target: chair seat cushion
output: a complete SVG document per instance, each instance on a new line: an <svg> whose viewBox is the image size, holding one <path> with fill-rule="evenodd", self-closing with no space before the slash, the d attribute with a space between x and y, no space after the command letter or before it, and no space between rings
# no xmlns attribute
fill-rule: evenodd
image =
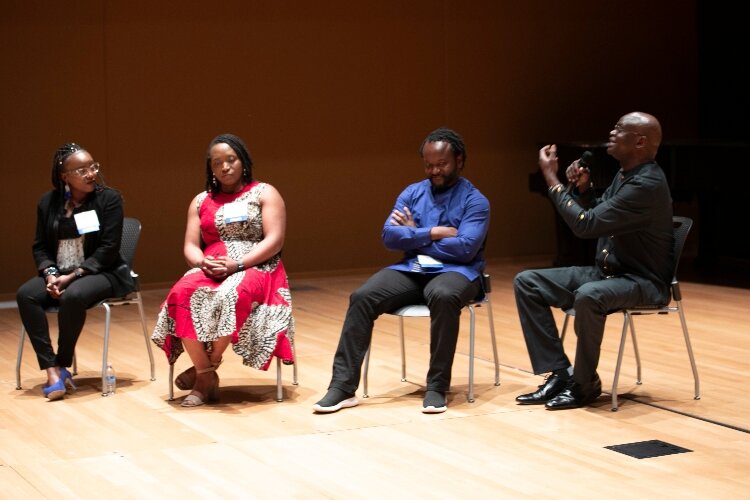
<svg viewBox="0 0 750 500"><path fill-rule="evenodd" d="M410 317L430 317L430 311L426 304L416 304L414 305L410 305L404 306L388 313L392 315Z"/></svg>

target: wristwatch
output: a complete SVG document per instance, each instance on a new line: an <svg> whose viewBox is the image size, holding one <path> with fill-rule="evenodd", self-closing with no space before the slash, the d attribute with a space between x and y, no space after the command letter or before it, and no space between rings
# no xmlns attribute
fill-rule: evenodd
<svg viewBox="0 0 750 500"><path fill-rule="evenodd" d="M78 268L74 271L74 275L76 279L83 277L85 274L84 270L82 268Z"/></svg>
<svg viewBox="0 0 750 500"><path fill-rule="evenodd" d="M45 268L43 272L43 274L45 278L49 276L56 276L59 274L59 270L54 266L50 266L46 268Z"/></svg>
<svg viewBox="0 0 750 500"><path fill-rule="evenodd" d="M244 270L245 268L244 263L243 265L242 261L238 261L237 260L238 264L237 272L240 272Z"/></svg>

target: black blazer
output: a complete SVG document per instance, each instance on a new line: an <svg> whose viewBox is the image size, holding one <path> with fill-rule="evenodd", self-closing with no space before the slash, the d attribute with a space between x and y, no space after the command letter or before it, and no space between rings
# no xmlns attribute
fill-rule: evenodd
<svg viewBox="0 0 750 500"><path fill-rule="evenodd" d="M550 195L558 212L576 235L581 238L598 238L596 263L605 275L627 276L641 285L644 303L665 304L669 302L669 287L674 269L674 239L672 198L664 173L656 162L646 162L626 172L620 169L610 185L599 199L594 198L594 190L590 189L578 198L576 188L569 195L566 190L551 190Z"/></svg>
<svg viewBox="0 0 750 500"><path fill-rule="evenodd" d="M99 231L87 233L84 243L84 261L81 266L90 274L100 273L107 277L112 285L115 296L123 296L133 291L135 286L128 267L119 252L120 248L124 215L122 198L119 192L110 188L98 186L80 207L75 210L76 213L91 210L96 212L100 225ZM64 200L61 192L53 190L44 194L38 203L36 233L32 249L37 268L40 275L46 267L56 265L58 242L57 232L59 221L63 213Z"/></svg>

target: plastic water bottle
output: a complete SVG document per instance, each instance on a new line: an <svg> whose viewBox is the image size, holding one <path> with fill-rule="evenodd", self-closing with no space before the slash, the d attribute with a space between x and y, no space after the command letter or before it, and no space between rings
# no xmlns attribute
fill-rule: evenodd
<svg viewBox="0 0 750 500"><path fill-rule="evenodd" d="M105 378L105 387L103 393L107 396L114 395L116 390L116 375L114 370L111 364L108 364L106 371Z"/></svg>

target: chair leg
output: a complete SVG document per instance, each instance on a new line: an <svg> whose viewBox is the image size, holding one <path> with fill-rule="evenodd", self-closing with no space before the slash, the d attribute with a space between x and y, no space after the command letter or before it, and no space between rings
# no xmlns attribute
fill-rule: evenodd
<svg viewBox="0 0 750 500"><path fill-rule="evenodd" d="M405 346L404 323L403 316L399 316L399 332L400 336L401 358L402 382L406 382L406 369ZM362 380L363 390L363 398L369 398L368 385L369 362L372 342L372 340L365 355L363 366Z"/></svg>
<svg viewBox="0 0 750 500"><path fill-rule="evenodd" d="M362 377L363 381L363 398L369 398L368 389L368 380L369 362L371 347L371 343L366 352L364 360L363 375Z"/></svg>
<svg viewBox="0 0 750 500"><path fill-rule="evenodd" d="M293 340L292 342L291 340L291 344L293 359L294 359L293 368L293 385L298 385L298 360L296 352L296 347Z"/></svg>
<svg viewBox="0 0 750 500"><path fill-rule="evenodd" d="M683 332L691 366L694 378L694 400L700 400L700 384L699 377L690 339L681 301L676 301L676 304L680 319Z"/></svg>
<svg viewBox="0 0 750 500"><path fill-rule="evenodd" d="M279 358L277 358L277 401L282 403L283 399L282 367L282 363L283 364ZM290 340L290 344L292 352L292 357L295 361L292 363L293 373L293 385L298 385L298 363L296 353L296 348L293 340Z"/></svg>
<svg viewBox="0 0 750 500"><path fill-rule="evenodd" d="M641 363L637 341L633 318L631 314L628 314L628 322L630 327L631 337L633 342L634 352L636 363L637 375L636 382L637 386L642 384L642 376Z"/></svg>
<svg viewBox="0 0 750 500"><path fill-rule="evenodd" d="M18 390L22 389L21 384L21 376L20 372L21 366L26 333L24 326L22 325L20 330L18 350L17 354L16 369L16 389Z"/></svg>
<svg viewBox="0 0 750 500"><path fill-rule="evenodd" d="M136 300L138 308L145 341L150 364L151 381L155 381L155 366L150 337L148 333L148 329L145 317L145 314L142 302L142 298L140 292L136 292Z"/></svg>
<svg viewBox="0 0 750 500"><path fill-rule="evenodd" d="M294 363L292 363L292 385L299 385L299 381L297 377L297 348L294 344L294 340L289 339L289 344L292 348L292 359L294 359Z"/></svg>
<svg viewBox="0 0 750 500"><path fill-rule="evenodd" d="M102 396L107 396L106 389L106 374L108 362L108 350L110 329L111 311L110 305L105 302L101 304L105 311L105 326L103 344L102 366L101 377Z"/></svg>
<svg viewBox="0 0 750 500"><path fill-rule="evenodd" d="M494 319L493 315L491 302L489 300L483 305L486 305L488 313L489 325L494 359L495 367L495 386L500 386L500 378L499 359L496 340L494 324Z"/></svg>
<svg viewBox="0 0 750 500"><path fill-rule="evenodd" d="M406 368L405 345L404 322L404 317L399 315L400 337L401 349L402 375L401 382L407 382L406 375Z"/></svg>
<svg viewBox="0 0 750 500"><path fill-rule="evenodd" d="M468 393L468 402L471 403L475 402L474 395L474 389L473 385L474 373L474 361L475 339L475 311L473 305L469 305L468 307L470 315L470 335L469 358L469 370Z"/></svg>
<svg viewBox="0 0 750 500"><path fill-rule="evenodd" d="M173 402L174 398L174 364L169 364L168 387L168 400Z"/></svg>
<svg viewBox="0 0 750 500"><path fill-rule="evenodd" d="M276 359L277 363L277 381L276 402L283 402L282 374L281 359L277 357Z"/></svg>
<svg viewBox="0 0 750 500"><path fill-rule="evenodd" d="M618 411L617 389L620 371L623 357L625 342L627 338L628 326L632 320L628 312L624 310L623 314L625 315L618 354L615 371L611 392L612 404L611 411Z"/></svg>

